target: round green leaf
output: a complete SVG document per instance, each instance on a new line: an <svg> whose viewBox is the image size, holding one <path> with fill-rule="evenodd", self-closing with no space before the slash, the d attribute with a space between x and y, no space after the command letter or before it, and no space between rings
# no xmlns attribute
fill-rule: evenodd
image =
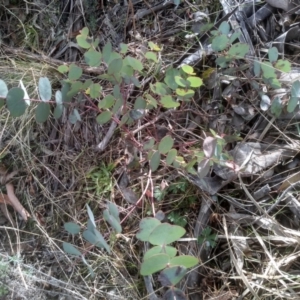
<svg viewBox="0 0 300 300"><path fill-rule="evenodd" d="M79 79L82 75L82 68L81 68L74 64L71 64L69 68L68 78L71 80L75 80Z"/></svg>
<svg viewBox="0 0 300 300"><path fill-rule="evenodd" d="M144 255L144 260L145 260L156 254L163 253L167 254L170 258L175 257L177 253L177 249L173 247L169 246L155 246L148 250Z"/></svg>
<svg viewBox="0 0 300 300"><path fill-rule="evenodd" d="M187 89L181 89L177 88L176 90L176 94L181 97L187 99L193 97L195 93L193 90L189 89L185 90Z"/></svg>
<svg viewBox="0 0 300 300"><path fill-rule="evenodd" d="M163 96L169 94L169 92L168 88L165 84L160 82L156 82L155 84L150 84L150 87L153 92L159 95Z"/></svg>
<svg viewBox="0 0 300 300"><path fill-rule="evenodd" d="M63 242L63 248L66 253L77 256L81 256L81 252L71 244L66 242Z"/></svg>
<svg viewBox="0 0 300 300"><path fill-rule="evenodd" d="M2 80L0 78L0 97L5 97L7 96L8 90L6 83Z"/></svg>
<svg viewBox="0 0 300 300"><path fill-rule="evenodd" d="M145 110L143 109L134 109L129 111L129 115L133 120L137 120L141 119L144 115L145 114Z"/></svg>
<svg viewBox="0 0 300 300"><path fill-rule="evenodd" d="M159 62L158 61L156 53L152 52L146 52L145 56L146 58L155 62Z"/></svg>
<svg viewBox="0 0 300 300"><path fill-rule="evenodd" d="M143 145L143 149L145 150L148 150L153 149L155 143L155 139L154 138L150 138L149 141L148 141Z"/></svg>
<svg viewBox="0 0 300 300"><path fill-rule="evenodd" d="M97 116L96 121L100 124L104 124L111 120L112 117L112 113L109 111L105 111L101 113Z"/></svg>
<svg viewBox="0 0 300 300"><path fill-rule="evenodd" d="M142 63L138 59L128 56L125 58L126 64L127 64L131 66L134 70L138 71L142 71L143 69L144 68Z"/></svg>
<svg viewBox="0 0 300 300"><path fill-rule="evenodd" d="M83 27L85 28L82 28L80 32L82 36L87 37L89 33L89 29L87 27Z"/></svg>
<svg viewBox="0 0 300 300"><path fill-rule="evenodd" d="M254 73L254 75L258 77L260 75L261 69L261 63L259 61L255 60L254 63L253 67Z"/></svg>
<svg viewBox="0 0 300 300"><path fill-rule="evenodd" d="M195 266L199 263L199 261L196 257L188 255L180 255L182 256L177 256L170 259L170 267L175 266L183 266L186 268L191 268Z"/></svg>
<svg viewBox="0 0 300 300"><path fill-rule="evenodd" d="M85 62L91 67L97 67L101 65L102 59L101 61L102 56L101 52L97 51L93 49L90 50L84 53Z"/></svg>
<svg viewBox="0 0 300 300"><path fill-rule="evenodd" d="M230 26L228 22L226 21L224 21L220 24L219 29L219 30L222 34L227 35L228 35L230 30Z"/></svg>
<svg viewBox="0 0 300 300"><path fill-rule="evenodd" d="M64 107L61 105L56 105L56 106L53 113L55 119L58 119L62 116Z"/></svg>
<svg viewBox="0 0 300 300"><path fill-rule="evenodd" d="M90 88L90 95L92 99L99 98L100 96L100 95L102 88L99 83L92 83L89 88Z"/></svg>
<svg viewBox="0 0 300 300"><path fill-rule="evenodd" d="M275 68L283 72L286 72L287 73L291 71L291 63L289 61L285 60L279 59L275 65Z"/></svg>
<svg viewBox="0 0 300 300"><path fill-rule="evenodd" d="M161 154L165 154L171 150L174 144L174 141L172 137L168 135L164 137L160 142L158 146L158 150Z"/></svg>
<svg viewBox="0 0 300 300"><path fill-rule="evenodd" d="M24 91L20 88L13 88L9 90L6 97L6 101L7 107L10 113L13 117L18 117L25 113L26 108L26 104L24 100L23 99L24 95Z"/></svg>
<svg viewBox="0 0 300 300"><path fill-rule="evenodd" d="M75 107L71 113L70 113L69 117L69 121L71 124L75 124L77 121L81 121L81 117L77 109Z"/></svg>
<svg viewBox="0 0 300 300"><path fill-rule="evenodd" d="M192 67L188 65L182 65L181 67L183 71L187 74L191 75L195 75L193 67Z"/></svg>
<svg viewBox="0 0 300 300"><path fill-rule="evenodd" d="M249 46L246 44L241 43L237 43L233 45L229 48L228 54L237 58L244 58L246 54L247 54L249 50Z"/></svg>
<svg viewBox="0 0 300 300"><path fill-rule="evenodd" d="M264 78L276 78L276 75L275 70L271 63L267 62L263 62L262 64L261 62L261 67L263 74Z"/></svg>
<svg viewBox="0 0 300 300"><path fill-rule="evenodd" d="M109 94L110 95L105 96L98 104L98 107L101 109L105 108L108 109L114 105L115 101L115 100L114 96Z"/></svg>
<svg viewBox="0 0 300 300"><path fill-rule="evenodd" d="M143 276L145 276L153 274L165 268L167 265L169 261L169 256L165 254L158 254L151 256L151 257L143 262L141 266L140 274Z"/></svg>
<svg viewBox="0 0 300 300"><path fill-rule="evenodd" d="M64 227L69 233L74 235L79 233L80 231L80 226L77 224L73 222L68 222L64 224Z"/></svg>
<svg viewBox="0 0 300 300"><path fill-rule="evenodd" d="M110 214L119 222L120 222L119 213L119 211L117 205L115 203L108 201L108 209Z"/></svg>
<svg viewBox="0 0 300 300"><path fill-rule="evenodd" d="M181 281L181 279L185 276L187 272L187 268L186 268L182 266L172 266L174 267L167 268L162 271L159 276L158 279L164 287L165 286L174 286Z"/></svg>
<svg viewBox="0 0 300 300"><path fill-rule="evenodd" d="M192 76L190 77L188 77L187 80L188 81L190 82L190 87L195 87L193 88L199 87L203 85L203 82L201 78Z"/></svg>
<svg viewBox="0 0 300 300"><path fill-rule="evenodd" d="M63 74L68 72L69 71L69 67L66 65L62 65L58 67L58 71Z"/></svg>
<svg viewBox="0 0 300 300"><path fill-rule="evenodd" d="M116 59L110 62L109 64L107 73L112 75L120 72L122 68L123 64L123 60L120 58L118 59Z"/></svg>
<svg viewBox="0 0 300 300"><path fill-rule="evenodd" d="M90 44L87 40L87 36L80 35L79 34L76 38L78 44L81 48L85 49L89 49L91 46L91 42Z"/></svg>
<svg viewBox="0 0 300 300"><path fill-rule="evenodd" d="M187 82L181 77L180 76L176 76L174 78L176 83L178 83L176 84L182 87L186 87L187 86Z"/></svg>
<svg viewBox="0 0 300 300"><path fill-rule="evenodd" d="M177 240L182 237L185 233L185 229L179 226L175 225L171 225L167 223L163 223L154 228L149 237L149 242L154 245L164 245L169 244Z"/></svg>
<svg viewBox="0 0 300 300"><path fill-rule="evenodd" d="M177 150L175 149L171 149L168 153L166 159L166 163L169 165L171 165L175 159L177 154Z"/></svg>
<svg viewBox="0 0 300 300"><path fill-rule="evenodd" d="M50 114L50 107L49 103L41 102L40 102L37 107L35 112L35 116L36 120L38 123L42 123L46 121L48 118Z"/></svg>
<svg viewBox="0 0 300 300"><path fill-rule="evenodd" d="M126 53L128 50L128 45L123 43L121 43L120 46L120 53L125 54L126 54Z"/></svg>
<svg viewBox="0 0 300 300"><path fill-rule="evenodd" d="M51 84L48 78L46 77L41 77L39 80L38 86L40 98L44 101L46 102L50 100L51 100L52 94Z"/></svg>
<svg viewBox="0 0 300 300"><path fill-rule="evenodd" d="M268 51L269 62L270 61L272 63L276 62L278 58L278 49L275 47L271 47Z"/></svg>
<svg viewBox="0 0 300 300"><path fill-rule="evenodd" d="M221 51L228 47L229 42L229 38L225 35L221 35L214 38L211 45L213 50L216 51Z"/></svg>
<svg viewBox="0 0 300 300"><path fill-rule="evenodd" d="M180 103L176 101L171 97L173 96L168 95L167 96L163 96L160 101L163 107L166 108L175 108L181 105L180 104Z"/></svg>
<svg viewBox="0 0 300 300"><path fill-rule="evenodd" d="M135 101L134 105L134 109L145 109L147 104L144 98L140 97L138 97Z"/></svg>
<svg viewBox="0 0 300 300"><path fill-rule="evenodd" d="M149 163L150 165L151 171L153 172L157 170L159 166L161 157L160 153L157 150L152 156Z"/></svg>
<svg viewBox="0 0 300 300"><path fill-rule="evenodd" d="M140 228L137 234L136 235L137 238L142 241L149 241L149 237L151 233L157 226L161 224L161 223L158 219L149 217L147 218L145 218L140 221L139 228Z"/></svg>

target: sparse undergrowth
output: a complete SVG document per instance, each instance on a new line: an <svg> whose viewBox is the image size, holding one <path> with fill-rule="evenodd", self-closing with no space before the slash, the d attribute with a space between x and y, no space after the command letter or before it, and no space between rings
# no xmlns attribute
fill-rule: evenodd
<svg viewBox="0 0 300 300"><path fill-rule="evenodd" d="M280 236L281 242L265 231L274 232L266 224L271 221L266 214L256 219L241 210L250 203L244 203L236 181L230 183L226 193L206 199L215 210L199 236L193 236L191 224L203 202L203 192L195 192L186 178L170 175L178 172L190 179L197 175L197 184L205 190L206 179L211 175L235 172L239 180L256 149L251 152L242 164L237 164L233 153L229 151L231 145L242 140L240 131L201 130L195 132L187 128L187 138L178 133L183 124L176 117L192 110L201 116L204 109L200 109L196 99L205 88L196 68L186 65L178 67L165 66L161 46L151 42L147 43L148 50L138 53L128 45L122 44L118 52L108 42L101 51L97 46L97 40L90 39L88 29L84 28L77 37L77 42L85 51L83 58L90 68L103 68L103 73L96 78L87 78L82 68L75 63L58 67L61 77L62 87L53 86L47 76L37 77L38 96L28 97L26 87L16 87L14 82L0 81L1 124L3 124L0 159L10 169L20 169L16 184L16 192L25 191L22 201L33 217L27 224L22 235L26 248L37 249L35 260L27 257L28 263L35 262L38 254L42 263L39 267L48 271L40 274L42 289L46 290L48 285L56 286L61 294L67 293L76 299L98 298L113 299L142 299L147 295L141 275L148 276L160 271L160 275L153 275L155 291L169 299L185 299L183 283L199 262L205 277L201 283L201 291L211 295L218 294L208 290L214 286L235 296L235 292L245 280L242 270L252 274L265 271L260 266L269 260L273 268L277 269L272 254L283 255L279 248L284 247L287 258L293 259L294 231L287 237L278 224L275 233ZM270 99L268 92L281 87L279 74L290 71L291 66L288 60L279 59L278 49L271 47L268 51L268 59L253 62L247 57L248 45L236 42L238 34L231 35L228 23L224 22L215 30L210 32L212 47L217 56L215 63L224 74L241 74L240 61L255 75L251 78L240 79L244 86L250 85L260 98L258 109L269 114L275 120L286 112L294 112L298 109L300 81L293 82L285 99L278 97ZM94 152L100 143L96 135L89 137L90 128L101 128L102 139L113 122L117 123L117 133L105 147L105 155ZM199 253L186 254L182 248L185 238L191 243L195 242L207 251L206 257L199 257ZM12 231L6 231L7 235L1 246L11 248L9 257L13 258L13 244L20 245ZM80 152L72 151L65 140L69 137L85 146L84 138L91 143ZM237 219L226 224L228 213L234 215L237 206L244 214L239 217L247 221L242 227ZM273 277L269 276L270 286L262 278L259 282L252 280L266 293L272 293ZM282 278L295 281L298 277L281 271ZM24 262L19 260L20 274L24 277ZM285 299L286 291L276 291L277 296ZM255 254L254 247L260 248L263 258ZM0 288L0 293L7 293L7 284ZM168 129L165 135L160 127L163 123ZM222 279L225 273L229 274L225 285ZM5 270L14 263L5 261ZM252 242L238 245L237 240L248 241ZM233 105L242 117L249 117L244 114ZM282 217L287 211L282 210L277 213ZM278 262L278 266L284 265L284 258ZM255 295L252 285L246 287ZM64 285L71 276L71 285ZM230 97L223 96L231 106ZM233 208L230 201L240 204ZM228 107L222 106L228 117ZM56 147L48 149L52 142ZM246 187L239 181L246 191L251 182ZM51 92L58 88L53 97ZM145 252L140 241L146 246ZM62 250L71 255L67 257ZM298 177L291 180L296 183Z"/></svg>

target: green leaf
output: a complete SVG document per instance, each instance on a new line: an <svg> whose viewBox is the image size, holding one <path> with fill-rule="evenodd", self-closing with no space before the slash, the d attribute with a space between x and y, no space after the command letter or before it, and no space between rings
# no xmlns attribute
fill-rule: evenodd
<svg viewBox="0 0 300 300"><path fill-rule="evenodd" d="M201 78L197 77L193 77L195 76L191 77L188 77L187 80L188 81L190 82L190 87L195 87L193 88L199 87L203 85L203 82Z"/></svg>
<svg viewBox="0 0 300 300"><path fill-rule="evenodd" d="M279 59L275 65L275 68L283 72L286 72L287 73L291 71L291 63L289 61L285 60Z"/></svg>
<svg viewBox="0 0 300 300"><path fill-rule="evenodd" d="M147 106L148 109L152 107L157 108L157 100L150 95L151 94L146 94L145 97L146 95L148 105Z"/></svg>
<svg viewBox="0 0 300 300"><path fill-rule="evenodd" d="M2 80L0 78L0 97L5 97L7 96L8 90L6 83Z"/></svg>
<svg viewBox="0 0 300 300"><path fill-rule="evenodd" d="M158 61L156 53L152 52L146 52L145 57L149 60L151 60L157 63Z"/></svg>
<svg viewBox="0 0 300 300"><path fill-rule="evenodd" d="M222 51L228 47L229 41L228 37L225 35L222 35L215 37L212 42L211 46L214 51Z"/></svg>
<svg viewBox="0 0 300 300"><path fill-rule="evenodd" d="M107 243L104 239L102 235L94 228L94 231L85 230L82 235L88 242L100 248L102 248L106 249L109 254L110 252L110 248Z"/></svg>
<svg viewBox="0 0 300 300"><path fill-rule="evenodd" d="M175 78L174 78L177 85L183 87L187 87L188 85L188 83L183 78L179 76L175 76Z"/></svg>
<svg viewBox="0 0 300 300"><path fill-rule="evenodd" d="M107 64L109 63L111 57L112 51L112 46L110 42L109 42L107 43L106 43L102 51L103 57L104 62Z"/></svg>
<svg viewBox="0 0 300 300"><path fill-rule="evenodd" d="M65 252L71 255L80 256L81 256L81 252L71 244L66 242L63 242L63 248Z"/></svg>
<svg viewBox="0 0 300 300"><path fill-rule="evenodd" d="M104 210L103 214L104 220L105 220L115 229L117 233L121 233L122 232L122 228L120 224L120 220L119 222L113 215L111 215L108 209Z"/></svg>
<svg viewBox="0 0 300 300"><path fill-rule="evenodd" d="M110 62L109 64L107 73L112 75L120 72L122 68L123 64L123 60L120 58L118 59L116 59Z"/></svg>
<svg viewBox="0 0 300 300"><path fill-rule="evenodd" d="M10 113L13 117L18 117L25 113L26 108L26 104L24 100L23 99L24 95L24 91L20 88L13 88L9 90L6 97L6 101L7 107Z"/></svg>
<svg viewBox="0 0 300 300"><path fill-rule="evenodd" d="M71 64L69 68L69 71L68 76L69 80L75 80L79 79L82 75L82 68L81 68L74 64Z"/></svg>
<svg viewBox="0 0 300 300"><path fill-rule="evenodd" d="M162 254L157 254L152 256L143 262L141 266L140 274L143 276L145 276L153 274L165 268L167 265L169 261L169 256L161 253Z"/></svg>
<svg viewBox="0 0 300 300"><path fill-rule="evenodd" d="M91 222L93 226L93 228L96 228L96 225L94 215L89 205L87 203L86 205L87 211L89 218L89 219Z"/></svg>
<svg viewBox="0 0 300 300"><path fill-rule="evenodd" d="M229 34L230 30L230 26L228 22L226 21L224 21L220 24L219 29L219 30L222 34L227 35Z"/></svg>
<svg viewBox="0 0 300 300"><path fill-rule="evenodd" d="M253 67L254 69L254 75L258 77L260 75L261 69L261 65L259 61L255 60L254 63Z"/></svg>
<svg viewBox="0 0 300 300"><path fill-rule="evenodd" d="M158 279L164 287L165 286L174 286L181 281L184 276L185 276L187 272L187 268L186 268L182 266L175 266L164 269L162 272L161 272L158 278ZM171 298L174 299L178 299L177 297L175 298Z"/></svg>
<svg viewBox="0 0 300 300"><path fill-rule="evenodd" d="M134 109L145 109L147 105L147 104L144 98L140 97L138 97L135 101L134 105Z"/></svg>
<svg viewBox="0 0 300 300"><path fill-rule="evenodd" d="M241 33L237 31L235 32L230 36L229 41L231 45L237 38L240 38L238 37L242 34Z"/></svg>
<svg viewBox="0 0 300 300"><path fill-rule="evenodd" d="M64 227L66 230L67 231L71 234L74 235L79 233L80 231L80 226L77 224L73 222L68 222L64 224Z"/></svg>
<svg viewBox="0 0 300 300"><path fill-rule="evenodd" d="M155 143L155 139L154 138L150 138L149 141L144 144L143 147L144 150L148 150L153 149Z"/></svg>
<svg viewBox="0 0 300 300"><path fill-rule="evenodd" d="M155 151L151 158L149 163L150 165L151 171L153 172L157 170L159 166L161 157L160 153L157 151Z"/></svg>
<svg viewBox="0 0 300 300"><path fill-rule="evenodd" d="M96 67L100 66L102 62L101 57L102 59L102 55L101 52L99 52L93 49L88 50L90 51L85 52L84 57L85 58L85 62L91 67Z"/></svg>
<svg viewBox="0 0 300 300"><path fill-rule="evenodd" d="M46 102L50 100L51 100L52 94L51 84L48 78L46 77L41 77L39 80L38 86L40 98L44 101Z"/></svg>
<svg viewBox="0 0 300 300"><path fill-rule="evenodd" d="M162 96L170 94L168 88L165 84L160 82L156 82L155 84L150 84L150 89L155 93Z"/></svg>
<svg viewBox="0 0 300 300"><path fill-rule="evenodd" d="M157 246L153 247L147 251L144 255L144 260L145 260L156 254L163 253L167 254L170 258L175 257L177 253L177 249L173 247L164 245Z"/></svg>
<svg viewBox="0 0 300 300"><path fill-rule="evenodd" d="M299 98L297 97L290 97L287 108L287 110L289 113L294 112L295 109L299 102Z"/></svg>
<svg viewBox="0 0 300 300"><path fill-rule="evenodd" d="M276 78L276 75L275 70L271 63L267 62L263 62L265 63L261 63L261 67L263 74L264 77L268 79L269 78Z"/></svg>
<svg viewBox="0 0 300 300"><path fill-rule="evenodd" d="M86 27L85 27L81 29L80 34L85 37L87 37L89 33L89 29Z"/></svg>
<svg viewBox="0 0 300 300"><path fill-rule="evenodd" d="M68 72L69 71L69 67L66 65L61 65L58 67L58 71L63 74Z"/></svg>
<svg viewBox="0 0 300 300"><path fill-rule="evenodd" d="M102 88L99 83L92 83L90 86L90 95L92 99L99 98L100 96L100 95Z"/></svg>
<svg viewBox="0 0 300 300"><path fill-rule="evenodd" d="M139 71L139 72L143 70L143 64L139 60L129 56L128 56L123 60L126 61L126 64L130 65L134 70Z"/></svg>
<svg viewBox="0 0 300 300"><path fill-rule="evenodd" d="M112 113L109 111L105 111L101 113L97 116L96 121L100 124L104 124L111 120L112 117Z"/></svg>
<svg viewBox="0 0 300 300"><path fill-rule="evenodd" d="M158 150L161 154L165 154L171 150L174 144L174 141L172 137L168 135L164 137L160 142L158 146Z"/></svg>
<svg viewBox="0 0 300 300"><path fill-rule="evenodd" d="M186 74L191 75L195 75L193 67L192 67L188 65L182 65L181 68Z"/></svg>
<svg viewBox="0 0 300 300"><path fill-rule="evenodd" d="M189 89L183 89L177 88L176 90L176 94L181 97L185 99L188 99L194 96L195 92L193 90Z"/></svg>
<svg viewBox="0 0 300 300"><path fill-rule="evenodd" d="M157 226L161 224L161 223L159 220L155 218L147 217L148 218L143 218L140 222L139 226L139 230L136 235L136 237L141 241L145 241L143 242L149 241L149 237L151 233Z"/></svg>
<svg viewBox="0 0 300 300"><path fill-rule="evenodd" d="M163 96L160 101L163 107L166 108L175 108L180 106L180 103L176 101L171 97L173 96L168 95L167 96Z"/></svg>
<svg viewBox="0 0 300 300"><path fill-rule="evenodd" d="M92 44L91 43L87 41L88 30L88 29L86 30L81 30L81 34L76 36L76 39L79 46L84 49L88 49L90 48ZM87 31L87 34L84 33L86 33Z"/></svg>
<svg viewBox="0 0 300 300"><path fill-rule="evenodd" d="M228 54L237 58L244 58L246 54L247 54L249 50L249 46L246 44L241 43L237 43L233 45L229 48Z"/></svg>
<svg viewBox="0 0 300 300"><path fill-rule="evenodd" d="M300 81L298 80L294 82L293 83L291 89L291 95L292 97L296 97L300 98Z"/></svg>
<svg viewBox="0 0 300 300"><path fill-rule="evenodd" d="M75 124L77 121L81 121L81 118L79 113L77 109L75 107L69 115L69 121L71 124Z"/></svg>
<svg viewBox="0 0 300 300"><path fill-rule="evenodd" d="M226 68L228 65L229 61L231 61L231 59L227 57L221 56L217 58L216 61L217 65L218 65L222 68Z"/></svg>
<svg viewBox="0 0 300 300"><path fill-rule="evenodd" d="M117 205L115 203L108 201L108 209L110 214L119 222L120 222L119 213L119 211Z"/></svg>
<svg viewBox="0 0 300 300"><path fill-rule="evenodd" d="M176 241L180 238L186 233L185 229L179 226L175 225L171 225L167 223L163 223L154 228L149 237L149 242L154 245L164 245L169 244Z"/></svg>
<svg viewBox="0 0 300 300"><path fill-rule="evenodd" d="M274 116L278 118L280 115L282 111L282 102L280 98L279 97L275 97L275 98L272 103L271 108L271 112Z"/></svg>
<svg viewBox="0 0 300 300"><path fill-rule="evenodd" d="M166 163L169 165L171 165L175 159L177 154L177 150L175 149L171 149L168 153L167 157L166 158Z"/></svg>
<svg viewBox="0 0 300 300"><path fill-rule="evenodd" d="M35 113L35 118L38 123L42 123L46 121L48 118L50 114L50 107L49 103L41 102L40 102L37 107Z"/></svg>
<svg viewBox="0 0 300 300"><path fill-rule="evenodd" d="M121 43L120 46L120 53L122 54L126 54L128 50L128 45L123 43Z"/></svg>
<svg viewBox="0 0 300 300"><path fill-rule="evenodd" d="M195 266L199 263L199 261L196 257L188 255L180 255L182 256L177 256L170 259L170 267L175 266L183 266L186 268L191 268Z"/></svg>
<svg viewBox="0 0 300 300"><path fill-rule="evenodd" d="M268 51L268 57L270 62L273 63L277 61L278 57L278 49L275 47L271 47Z"/></svg>
<svg viewBox="0 0 300 300"><path fill-rule="evenodd" d="M71 101L71 97L68 94L70 90L71 86L71 84L67 82L64 82L61 90L62 96L63 103L64 102L69 102Z"/></svg>
<svg viewBox="0 0 300 300"><path fill-rule="evenodd" d="M104 109L108 109L110 108L114 105L115 101L115 100L114 96L109 94L109 95L106 96L98 103L98 107L101 109L106 108Z"/></svg>
<svg viewBox="0 0 300 300"><path fill-rule="evenodd" d="M64 107L63 106L63 102L62 95L61 91L57 90L59 91L56 91L55 96L55 100L57 105L56 106L54 110L54 114L53 112L54 118L56 118L57 119L61 117L63 112Z"/></svg>

